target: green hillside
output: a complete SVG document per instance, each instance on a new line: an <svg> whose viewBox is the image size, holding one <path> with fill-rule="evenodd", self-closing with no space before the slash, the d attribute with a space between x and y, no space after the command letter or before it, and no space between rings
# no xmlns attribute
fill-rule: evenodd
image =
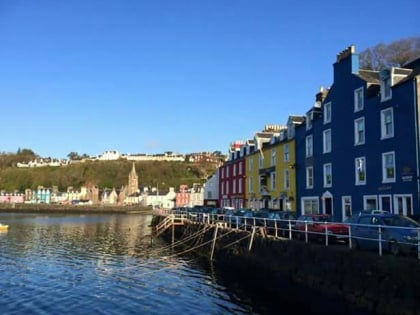
<svg viewBox="0 0 420 315"><path fill-rule="evenodd" d="M132 167L133 162L125 160L109 161L89 161L57 167L17 168L15 163L11 162L12 158L8 154L6 162L0 160L0 190L11 192L18 191L23 193L26 188L35 189L39 186L49 187L58 186L59 191L66 191L70 185L77 189L85 185L95 185L101 188L120 188L128 184L128 177ZM207 177L213 174L217 166L213 163L202 163L143 161L141 162L135 162L140 187L154 187L159 186L159 190L164 191L172 187L177 191L180 184L186 184L190 186L194 183L203 183Z"/></svg>

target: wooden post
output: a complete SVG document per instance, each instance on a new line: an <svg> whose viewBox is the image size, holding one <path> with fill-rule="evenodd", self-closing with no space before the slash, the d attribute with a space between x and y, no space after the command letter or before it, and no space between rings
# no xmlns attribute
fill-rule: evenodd
<svg viewBox="0 0 420 315"><path fill-rule="evenodd" d="M211 250L210 261L214 260L213 259L213 256L215 248L216 241L217 237L218 230L218 226L217 223L214 231L212 246Z"/></svg>
<svg viewBox="0 0 420 315"><path fill-rule="evenodd" d="M172 248L173 250L175 239L175 230L174 217L172 217Z"/></svg>
<svg viewBox="0 0 420 315"><path fill-rule="evenodd" d="M250 239L249 246L248 250L251 251L252 246L254 237L255 235L256 226L254 225L252 228L251 238Z"/></svg>

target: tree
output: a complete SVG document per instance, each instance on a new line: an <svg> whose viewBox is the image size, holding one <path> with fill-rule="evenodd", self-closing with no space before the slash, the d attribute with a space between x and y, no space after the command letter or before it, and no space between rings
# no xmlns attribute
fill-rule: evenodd
<svg viewBox="0 0 420 315"><path fill-rule="evenodd" d="M399 67L403 67L407 63L419 57L420 57L420 37L411 37L409 38L403 39L392 42L388 45L381 43L375 46L362 51L359 55L361 68L378 71L392 66Z"/></svg>

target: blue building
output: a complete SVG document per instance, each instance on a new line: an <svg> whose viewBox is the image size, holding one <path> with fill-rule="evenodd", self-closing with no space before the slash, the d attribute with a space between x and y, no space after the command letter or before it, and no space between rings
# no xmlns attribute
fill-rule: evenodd
<svg viewBox="0 0 420 315"><path fill-rule="evenodd" d="M305 123L296 128L296 146L297 210L299 214L308 213L330 213L338 222L362 210L379 209L410 216L420 215L419 198L420 187L419 176L419 108L420 58L401 68L395 67L381 71L359 69L359 58L353 45L336 55L337 59L333 66L334 73L332 86L319 92L314 105L306 114Z"/></svg>

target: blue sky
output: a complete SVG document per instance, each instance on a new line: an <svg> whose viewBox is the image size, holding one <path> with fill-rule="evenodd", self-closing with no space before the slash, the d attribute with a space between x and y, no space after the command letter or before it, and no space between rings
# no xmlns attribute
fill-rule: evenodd
<svg viewBox="0 0 420 315"><path fill-rule="evenodd" d="M0 0L0 104L2 121L0 125L0 152L15 152L20 148L27 148L44 157L66 158L70 151L95 156L106 150L117 150L123 153L161 153L168 151L183 153L220 150L226 152L231 142L251 138L267 124L285 124L289 115L303 115L313 105L315 96L320 87L332 85L332 67L337 53L354 43L357 53L379 44L420 35L419 5L417 0L377 1L217 0L127 0L15 1Z"/></svg>

